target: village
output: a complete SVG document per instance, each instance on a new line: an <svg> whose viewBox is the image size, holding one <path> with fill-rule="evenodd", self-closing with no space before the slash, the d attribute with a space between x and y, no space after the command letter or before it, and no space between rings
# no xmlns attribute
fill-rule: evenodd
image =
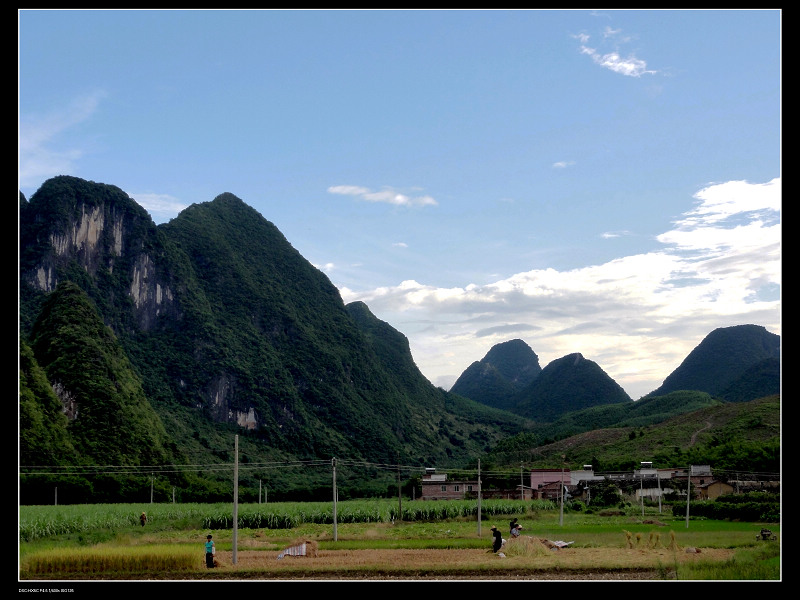
<svg viewBox="0 0 800 600"><path fill-rule="evenodd" d="M619 488L621 495L633 498L637 503L647 501L660 502L665 495L686 497L688 487L692 499L709 500L724 495L744 492L756 489L779 489L779 481L757 481L736 479L725 481L715 477L710 465L693 465L688 468L654 468L651 462L641 462L640 468L629 472L595 473L592 465L583 465L581 469L530 469L527 473L527 483L522 468L520 474L520 483L511 488L481 487L477 479L449 479L447 473L437 473L435 468L428 468L422 479L422 495L419 500L456 500L476 498L491 499L551 500L558 501L580 500L590 506L592 489L601 483L610 482Z"/></svg>

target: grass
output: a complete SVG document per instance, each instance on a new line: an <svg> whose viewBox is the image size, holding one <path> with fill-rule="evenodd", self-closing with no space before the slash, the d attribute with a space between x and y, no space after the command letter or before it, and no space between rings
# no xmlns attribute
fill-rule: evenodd
<svg viewBox="0 0 800 600"><path fill-rule="evenodd" d="M701 562L683 567L679 570L679 578L683 580L757 580L761 581L778 580L780 576L780 545L768 542L754 548L747 548L739 550L732 559L722 563L706 562Z"/></svg>

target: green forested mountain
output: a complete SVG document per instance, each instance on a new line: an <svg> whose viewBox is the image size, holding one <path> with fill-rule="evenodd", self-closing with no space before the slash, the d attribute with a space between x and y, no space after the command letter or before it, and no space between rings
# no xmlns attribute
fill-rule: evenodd
<svg viewBox="0 0 800 600"><path fill-rule="evenodd" d="M451 390L486 405L495 406L535 419L538 426L545 422L550 426L559 423L561 429L573 427L581 420L580 430L587 430L598 414L624 418L629 411L631 419L646 406L652 406L651 399L658 398L661 406L667 398L663 413L668 415L681 407L679 391L702 391L721 401L742 402L780 393L780 337L769 332L763 326L743 325L714 330L705 338L659 388L642 398L631 409L630 398L620 395L621 389L594 363L577 360L581 355L571 355L552 362L543 370L538 368L538 357L535 372L530 369L532 350L520 340L496 344L481 362L474 362L461 376ZM623 403L608 409L600 407L616 402ZM520 390L519 381L525 382Z"/></svg>
<svg viewBox="0 0 800 600"><path fill-rule="evenodd" d="M145 396L139 379L110 329L103 324L87 297L78 287L70 282L63 282L47 299L31 331L29 343L37 362L61 397L70 423L68 431L71 443L80 458L90 457L99 464L118 465L152 465L173 462L173 457L167 449L168 439L162 423ZM61 460L70 459L66 453ZM53 452L62 453L58 447ZM35 448L28 448L31 455Z"/></svg>
<svg viewBox="0 0 800 600"><path fill-rule="evenodd" d="M455 382L449 391L491 406L507 410L513 410L515 403L514 396L531 383L541 372L538 357L523 340L516 339L493 346L484 358L471 364Z"/></svg>
<svg viewBox="0 0 800 600"><path fill-rule="evenodd" d="M748 324L717 329L711 332L684 360L679 367L668 376L660 387L647 396L659 396L677 390L697 390L719 395L743 376L744 372L764 360L780 358L780 337L768 331L762 326ZM779 379L772 379L772 385L766 390L760 390L759 395L775 394L779 392Z"/></svg>
<svg viewBox="0 0 800 600"><path fill-rule="evenodd" d="M588 431L613 427L645 427L658 424L676 416L713 406L723 405L722 401L714 398L705 392L679 391L662 396L644 398L634 402L623 402L596 406L567 413L551 423L537 424L531 429L543 439L560 439Z"/></svg>
<svg viewBox="0 0 800 600"><path fill-rule="evenodd" d="M565 413L595 406L625 402L632 402L627 393L594 362L585 358L579 353L574 353L550 362L531 383L515 395L513 412L540 422L551 422Z"/></svg>
<svg viewBox="0 0 800 600"><path fill-rule="evenodd" d="M718 396L729 402L745 402L752 399L780 393L780 385L781 379L779 358L767 358L756 363L748 368L738 377L731 382Z"/></svg>
<svg viewBox="0 0 800 600"><path fill-rule="evenodd" d="M241 434L242 453L248 461L345 458L378 463L421 465L459 463L482 452L501 439L526 427L524 420L434 388L415 367L404 336L373 316L364 304L346 307L328 278L304 259L273 225L231 193L188 208L169 223L156 227L142 209L117 187L60 176L45 183L30 200L20 199L20 335L45 373L62 406L74 406L65 429L80 461L87 464L133 464L178 462L205 463L230 461L234 434ZM118 434L120 418L131 431L151 430L154 440L142 439L130 444ZM51 394L36 407L42 415L52 403ZM124 387L126 402L109 390ZM72 373L71 386L64 385L66 371ZM52 425L53 432L64 430L60 421ZM37 394L26 387L24 397Z"/></svg>
<svg viewBox="0 0 800 600"><path fill-rule="evenodd" d="M235 436L242 469L240 497L254 499L267 479L273 498L315 499L330 490L330 473L302 467L342 458L365 465L341 480L340 494L382 494L397 481L374 465L458 467L492 451L497 458L510 448L527 454L590 431L640 432L682 412L715 407L709 394L673 393L634 402L595 364L576 353L540 369L536 355L522 343L505 344L486 355L491 374L480 381L496 392L495 402L436 388L417 370L404 335L374 316L363 302L346 305L327 277L302 257L274 225L230 192L209 202L192 205L170 222L156 227L146 212L117 187L70 177L57 177L46 182L29 201L20 195L20 497L23 502L44 502L55 486L74 501L128 501L135 494L175 494L184 501L229 499ZM773 380L776 366L766 363L746 377L729 379L725 393L744 399ZM298 464L299 469L270 470L272 464Z"/></svg>
<svg viewBox="0 0 800 600"><path fill-rule="evenodd" d="M643 417L634 424L615 423L602 427L589 429L557 439L545 438L548 428L511 437L498 444L484 461L488 468L494 465L518 465L522 462L533 467L551 468L564 462L573 469L585 464L593 464L596 471L628 471L639 466L639 461L652 461L656 467L672 467L707 464L718 470L739 471L745 473L780 473L781 457L781 422L780 397L776 395L738 403L711 401L706 407L682 412L678 409L667 419L657 415L649 422ZM692 405L703 401L701 394L692 400L690 392L682 399ZM660 404L670 402L669 396L655 399Z"/></svg>
<svg viewBox="0 0 800 600"><path fill-rule="evenodd" d="M45 372L34 359L33 352L26 342L20 341L19 389L20 398L19 419L19 428L20 436L19 459L21 465L51 465L55 466L77 464L80 459L67 432L68 421L60 401L53 390Z"/></svg>

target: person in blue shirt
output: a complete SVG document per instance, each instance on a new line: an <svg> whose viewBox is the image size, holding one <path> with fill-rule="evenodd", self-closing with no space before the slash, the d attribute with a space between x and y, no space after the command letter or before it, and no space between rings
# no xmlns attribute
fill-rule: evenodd
<svg viewBox="0 0 800 600"><path fill-rule="evenodd" d="M513 535L514 531L517 526L518 519L514 518L509 524L509 533Z"/></svg>
<svg viewBox="0 0 800 600"><path fill-rule="evenodd" d="M209 569L214 567L215 544L212 538L212 534L207 535L207 540L205 544L206 558L206 565Z"/></svg>

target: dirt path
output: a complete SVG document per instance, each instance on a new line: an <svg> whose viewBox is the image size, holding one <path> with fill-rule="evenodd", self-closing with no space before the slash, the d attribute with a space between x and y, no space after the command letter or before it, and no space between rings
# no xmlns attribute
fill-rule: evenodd
<svg viewBox="0 0 800 600"><path fill-rule="evenodd" d="M710 428L712 426L712 422L710 421L706 421L706 426L694 432L691 437L689 445L690 447L694 445L695 445L698 434L705 430Z"/></svg>

